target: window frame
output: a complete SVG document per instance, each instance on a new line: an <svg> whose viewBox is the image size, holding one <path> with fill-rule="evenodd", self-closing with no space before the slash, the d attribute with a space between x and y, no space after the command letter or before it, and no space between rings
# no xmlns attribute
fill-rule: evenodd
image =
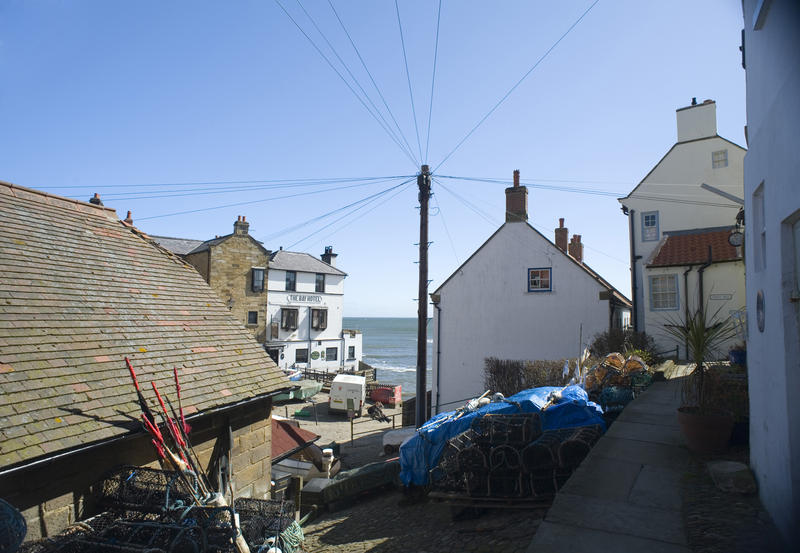
<svg viewBox="0 0 800 553"><path fill-rule="evenodd" d="M722 150L712 151L711 155L712 163L712 169L715 169L728 167L728 152L727 148ZM722 154L718 156L717 154Z"/></svg>
<svg viewBox="0 0 800 553"><path fill-rule="evenodd" d="M295 363L308 363L309 361L309 349L307 348L298 348L296 349L295 350ZM304 360L300 360L299 355L302 352L304 352L305 358Z"/></svg>
<svg viewBox="0 0 800 553"><path fill-rule="evenodd" d="M265 285L266 273L266 269L261 267L251 267L251 291L253 292L260 293L264 291ZM256 277L260 274L260 277Z"/></svg>
<svg viewBox="0 0 800 553"><path fill-rule="evenodd" d="M316 273L315 278L315 293L325 293L326 281L326 275L323 273Z"/></svg>
<svg viewBox="0 0 800 553"><path fill-rule="evenodd" d="M356 346L352 345L348 346L348 351L347 356L348 354L347 360L355 360L356 358Z"/></svg>
<svg viewBox="0 0 800 553"><path fill-rule="evenodd" d="M327 329L327 308L311 308L311 328L314 330L321 331Z"/></svg>
<svg viewBox="0 0 800 553"><path fill-rule="evenodd" d="M333 361L337 361L338 359L338 347L326 347L325 354L325 361L328 362ZM331 351L332 353L332 358L331 355Z"/></svg>
<svg viewBox="0 0 800 553"><path fill-rule="evenodd" d="M552 267L537 267L533 268L527 268L527 292L548 292L552 291L553 278L552 271ZM531 279L533 271L539 271L539 278L541 282L541 271L547 271L548 280L548 284L547 288L541 287L535 288L531 286Z"/></svg>
<svg viewBox="0 0 800 553"><path fill-rule="evenodd" d="M258 325L258 312L257 310L255 311L248 311L247 314L247 325ZM250 317L253 316L254 314L254 317Z"/></svg>
<svg viewBox="0 0 800 553"><path fill-rule="evenodd" d="M648 275L648 284L649 306L650 311L676 311L680 309L680 290L678 278L678 274L661 274L657 275ZM654 279L661 279L666 278L671 279L674 284L674 306L666 307L655 307L654 302L654 287L653 285ZM658 294L663 294L666 292L659 291Z"/></svg>
<svg viewBox="0 0 800 553"><path fill-rule="evenodd" d="M297 271L291 271L287 270L285 273L285 287L286 291L296 291L297 285Z"/></svg>
<svg viewBox="0 0 800 553"><path fill-rule="evenodd" d="M281 329L289 331L293 331L297 329L298 323L298 308L281 308Z"/></svg>
<svg viewBox="0 0 800 553"><path fill-rule="evenodd" d="M641 212L641 242L658 241L660 237L660 219L658 211ZM646 226L646 218L649 216L654 216L655 220L655 225ZM647 238L646 229L655 229L655 235L651 238Z"/></svg>

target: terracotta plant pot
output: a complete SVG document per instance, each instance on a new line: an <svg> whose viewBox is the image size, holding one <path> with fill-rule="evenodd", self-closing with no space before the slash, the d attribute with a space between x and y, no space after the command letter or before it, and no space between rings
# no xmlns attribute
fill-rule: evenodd
<svg viewBox="0 0 800 553"><path fill-rule="evenodd" d="M734 425L734 419L732 414L726 412L700 413L697 407L680 407L677 414L679 423L690 450L697 453L708 454L722 452L727 448Z"/></svg>

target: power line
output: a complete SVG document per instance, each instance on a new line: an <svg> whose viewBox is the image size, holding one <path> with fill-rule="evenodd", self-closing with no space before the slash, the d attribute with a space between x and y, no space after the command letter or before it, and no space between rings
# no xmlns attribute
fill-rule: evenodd
<svg viewBox="0 0 800 553"><path fill-rule="evenodd" d="M457 199L467 207L481 217L491 225L496 226L498 222L485 212L449 188L439 181L436 181L442 188Z"/></svg>
<svg viewBox="0 0 800 553"><path fill-rule="evenodd" d="M450 245L457 263L457 265L461 265L460 258L456 250L453 239L445 220L444 215L442 211L436 195L434 193L433 198L436 203L436 206L438 211L438 215L441 216L441 220L446 234L449 240ZM438 184L442 184L435 179L432 179Z"/></svg>
<svg viewBox="0 0 800 553"><path fill-rule="evenodd" d="M439 32L442 1L439 0L437 15L437 21L435 45L431 88L430 101L428 124L427 132L425 156L422 161L427 164L428 160L430 139L430 132L432 117L432 111L434 99L434 88L436 71L438 54Z"/></svg>
<svg viewBox="0 0 800 553"><path fill-rule="evenodd" d="M348 88L361 104L364 107L387 134L397 145L416 167L418 163L411 154L404 149L404 148L387 129L383 124L351 86L350 84L332 63L311 38L302 28L280 2L279 0L275 0L276 3L287 16L312 45L320 55Z"/></svg>
<svg viewBox="0 0 800 553"><path fill-rule="evenodd" d="M442 160L433 170L433 173L452 156L452 155L474 132L511 94L538 66L550 53L583 19L600 0L595 0L581 15L559 38L510 89L480 120Z"/></svg>
<svg viewBox="0 0 800 553"><path fill-rule="evenodd" d="M369 77L372 84L382 101L384 106L403 140L405 145L409 151L413 151L404 133L398 123L383 94L377 84L374 78L348 30L335 8L331 0L327 0L333 12L339 23L349 40L364 69Z"/></svg>
<svg viewBox="0 0 800 553"><path fill-rule="evenodd" d="M401 21L399 10L399 5L397 0L395 0L395 4L398 24L400 35L403 54L407 78L413 117L420 157L422 160L421 142L419 134L417 119L415 108L408 64Z"/></svg>
<svg viewBox="0 0 800 553"><path fill-rule="evenodd" d="M153 216L136 218L140 221L194 213L210 211L218 209L263 203L276 200L305 196L333 191L341 190L341 187L337 188L329 188L322 190L317 190L262 199L239 202L228 204L195 209L157 215Z"/></svg>
<svg viewBox="0 0 800 553"><path fill-rule="evenodd" d="M245 184L272 183L284 183L288 184L295 183L322 182L351 182L368 179L375 179L406 178L412 175L401 175L399 176L375 177L343 177L321 178L285 179L262 179L219 181L162 182L156 183L132 183L100 185L72 185L48 186L47 189L87 189L92 190L110 188L139 187L193 186L208 185Z"/></svg>
<svg viewBox="0 0 800 553"><path fill-rule="evenodd" d="M302 10L333 53L374 110L383 122L387 131L391 133L396 142L400 142L397 136L386 121L381 112L364 89L345 61L341 57L336 49L331 43L317 24L315 20L304 7L301 0L296 0ZM409 146L408 153L413 153Z"/></svg>

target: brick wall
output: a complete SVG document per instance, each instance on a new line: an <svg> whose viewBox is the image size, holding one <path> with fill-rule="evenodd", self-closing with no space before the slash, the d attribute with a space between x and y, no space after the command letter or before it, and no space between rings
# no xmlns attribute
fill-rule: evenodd
<svg viewBox="0 0 800 553"><path fill-rule="evenodd" d="M23 512L28 526L26 541L55 535L77 521L96 513L98 509L92 500L91 487L115 466L126 464L159 468L154 449L148 437L141 434L99 446L86 451L68 455L39 466L0 476L0 496ZM271 460L271 400L263 399L246 405L200 418L192 422L191 441L205 471L214 468L216 459L227 440L229 424L233 441L232 448L233 486L236 497L266 498L269 491Z"/></svg>

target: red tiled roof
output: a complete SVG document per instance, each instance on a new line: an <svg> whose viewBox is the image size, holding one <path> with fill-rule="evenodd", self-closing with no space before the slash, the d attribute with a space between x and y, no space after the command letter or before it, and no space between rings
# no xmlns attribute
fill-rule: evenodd
<svg viewBox="0 0 800 553"><path fill-rule="evenodd" d="M278 420L272 419L271 457L273 462L278 460L304 447L309 445L320 438L320 436L299 427L288 421Z"/></svg>
<svg viewBox="0 0 800 553"><path fill-rule="evenodd" d="M173 394L173 366L180 375L185 411L196 414L255 398L291 385L249 331L232 317L228 309L195 269L159 248L137 230L119 220L114 210L0 182L0 467L12 466L141 430L138 421L140 409L124 359L129 356L144 389L155 381L163 393ZM153 393L144 392L151 402Z"/></svg>
<svg viewBox="0 0 800 553"><path fill-rule="evenodd" d="M701 264L708 261L710 246L712 253L712 262L716 263L720 262L740 260L743 258L737 252L737 248L728 244L728 238L730 234L730 229L702 231L672 235L667 236L662 242L647 266L652 267L661 267L683 265Z"/></svg>

